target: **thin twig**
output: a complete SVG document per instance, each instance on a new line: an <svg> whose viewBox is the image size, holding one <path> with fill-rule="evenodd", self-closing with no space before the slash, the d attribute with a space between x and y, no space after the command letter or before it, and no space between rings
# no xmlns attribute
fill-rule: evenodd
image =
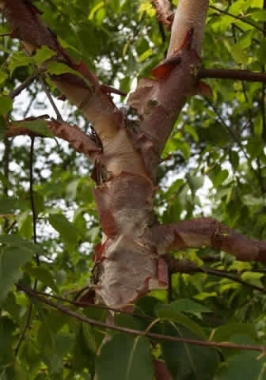
<svg viewBox="0 0 266 380"><path fill-rule="evenodd" d="M9 172L10 158L11 146L12 142L7 139L7 137L5 137L4 142L4 151L2 159L3 163L4 175L7 181L9 180ZM8 195L8 188L4 182L3 183L3 193L6 195Z"/></svg>
<svg viewBox="0 0 266 380"><path fill-rule="evenodd" d="M245 157L250 167L250 169L258 180L259 182L259 176L257 172L253 167L251 162L250 161L246 151L243 146L242 142L241 141L231 128L229 128L223 118L220 114L218 110L212 102L206 97L206 101L207 101L209 105L217 115L218 119L233 139L238 145Z"/></svg>
<svg viewBox="0 0 266 380"><path fill-rule="evenodd" d="M31 208L33 220L32 222L33 228L33 240L34 244L37 244L36 222L37 217L35 204L34 199L34 188L33 190L34 180L33 168L34 164L34 144L35 138L31 136L30 156L30 161L29 166L30 170L29 175L30 189L29 191ZM38 265L40 264L39 262L39 258L36 259Z"/></svg>
<svg viewBox="0 0 266 380"><path fill-rule="evenodd" d="M10 158L11 146L12 142L10 141L5 137L3 142L4 144L4 151L2 159L3 163L4 175L8 183L9 178L9 174L10 168L9 169L10 162ZM8 229L10 228L9 223L9 219L7 218L4 219L3 231L6 233L8 233ZM8 186L4 181L3 183L3 194L6 196L8 196Z"/></svg>
<svg viewBox="0 0 266 380"><path fill-rule="evenodd" d="M226 130L231 136L232 137L234 142L236 142L242 151L246 159L248 160L248 157L246 152L242 145L241 141L238 137L232 130L233 129L229 128L225 121L214 104L212 103L210 99L206 97L206 100L209 105L215 113L216 114L218 119L222 125L223 125Z"/></svg>
<svg viewBox="0 0 266 380"><path fill-rule="evenodd" d="M252 72L248 70L244 70L224 69L201 69L198 74L198 79L209 78L223 79L240 80L253 82L257 82L266 83L266 73Z"/></svg>
<svg viewBox="0 0 266 380"><path fill-rule="evenodd" d="M253 27L261 32L263 32L263 29L242 17L237 15L231 14L231 13L224 10L222 10L212 5L209 5L209 8L213 9L219 12L220 13L224 14L238 20L242 21L242 22L247 24Z"/></svg>
<svg viewBox="0 0 266 380"><path fill-rule="evenodd" d="M34 199L34 192L33 188L34 180L33 176L34 156L34 137L31 138L30 155L30 160L29 167L30 171L29 176L30 188L29 192L30 200L32 215L33 237L33 241L36 245L37 243L36 221L37 217ZM26 322L24 326L23 330L17 345L15 349L15 356L17 356L21 345L24 339L27 331L30 326L30 324L33 308L33 304L34 303L30 302ZM38 283L38 282L37 278L36 280L35 278L33 287L34 291L36 291ZM35 254L35 255L37 266L39 266L40 262L38 253Z"/></svg>
<svg viewBox="0 0 266 380"><path fill-rule="evenodd" d="M169 265L171 269L171 273L184 273L188 274L199 273L204 273L212 275L223 278L227 278L242 285L246 286L254 290L260 291L261 292L266 293L266 289L262 287L255 285L249 283L241 279L240 278L230 274L226 271L214 269L206 267L202 267L198 266L194 263L192 261L186 260L179 260L172 257L171 258L167 258L167 261L169 261Z"/></svg>
<svg viewBox="0 0 266 380"><path fill-rule="evenodd" d="M256 159L258 167L256 176L257 176L260 187L262 197L264 197L265 191L263 180L260 169L260 163L259 158ZM248 115L248 119L250 128L251 129L251 133L254 134L254 125L252 111L250 107L249 107L247 111ZM241 80L241 84L243 93L245 98L245 101L248 105L248 96L246 86L246 80ZM236 43L238 42L237 40L236 27L233 23L232 26L232 30L235 44ZM261 85L264 86L264 84Z"/></svg>
<svg viewBox="0 0 266 380"><path fill-rule="evenodd" d="M27 331L30 325L31 315L32 315L33 305L31 300L29 300L30 303L27 315L27 318L24 326L20 337L17 345L14 351L14 355L17 356L21 345L25 337Z"/></svg>
<svg viewBox="0 0 266 380"><path fill-rule="evenodd" d="M40 75L40 71L37 72L29 76L17 87L14 90L10 91L9 96L13 99L17 96L25 89Z"/></svg>
<svg viewBox="0 0 266 380"><path fill-rule="evenodd" d="M30 102L29 102L27 107L23 113L23 118L27 118L26 117L28 114L30 110L33 103L34 103L35 97L36 96L31 96Z"/></svg>
<svg viewBox="0 0 266 380"><path fill-rule="evenodd" d="M46 95L47 96L50 103L57 117L57 121L61 123L65 122L64 121L51 95L49 90L48 89L44 80L40 76L39 80Z"/></svg>
<svg viewBox="0 0 266 380"><path fill-rule="evenodd" d="M54 299L74 306L86 308L86 307L98 309L115 312L122 314L131 315L131 316L147 320L153 321L153 318L146 315L124 310L114 308L101 304L90 304L86 302L78 301L74 301L67 298L58 296L44 292L37 290L35 290L37 294L41 295L42 296ZM87 285L84 289L89 289Z"/></svg>
<svg viewBox="0 0 266 380"><path fill-rule="evenodd" d="M152 339L169 341L180 342L202 346L212 347L219 348L226 348L257 351L264 353L266 350L266 346L262 345L240 344L224 342L212 342L186 338L182 338L176 337L144 331L114 325L88 318L73 311L64 306L55 303L37 294L34 289L28 288L21 284L17 284L17 288L23 291L30 296L51 307L56 309L61 312L65 314L73 317L82 322L95 326L111 330L125 333L137 336L145 336Z"/></svg>

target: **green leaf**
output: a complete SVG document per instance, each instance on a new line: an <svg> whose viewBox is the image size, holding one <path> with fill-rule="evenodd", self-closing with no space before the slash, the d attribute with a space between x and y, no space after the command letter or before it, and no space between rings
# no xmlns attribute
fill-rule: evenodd
<svg viewBox="0 0 266 380"><path fill-rule="evenodd" d="M254 131L255 135L260 136L262 135L263 131L263 122L262 117L257 117L255 118L254 127ZM266 49L266 44L265 47Z"/></svg>
<svg viewBox="0 0 266 380"><path fill-rule="evenodd" d="M23 122L23 127L24 127L44 136L49 137L54 137L53 133L48 129L47 125L45 120L41 119L34 119L36 120L27 121ZM21 123L18 124L14 123L14 127L21 127Z"/></svg>
<svg viewBox="0 0 266 380"><path fill-rule="evenodd" d="M208 347L204 347L193 344L187 344L189 343L165 341L161 343L163 355L165 359L168 368L175 380L197 379L206 380L213 380L218 364L218 355L215 349ZM163 325L162 332L163 334L176 337L201 340L202 339L193 334L187 328L168 323Z"/></svg>
<svg viewBox="0 0 266 380"><path fill-rule="evenodd" d="M266 378L266 361L264 356L258 358L258 353L254 352L243 352L243 353L230 357L227 363L222 366L221 369L215 378L215 379L220 380L241 380L245 379L252 380L261 380Z"/></svg>
<svg viewBox="0 0 266 380"><path fill-rule="evenodd" d="M5 315L1 315L0 322L0 375L0 379L4 380L19 379L15 374L16 367L13 363L15 364L15 360L13 354L13 349L12 345L14 338L15 330L16 326L14 324L12 320Z"/></svg>
<svg viewBox="0 0 266 380"><path fill-rule="evenodd" d="M187 142L183 141L175 140L175 147L174 151L178 151L179 150L183 155L186 160L188 160L190 156L190 146Z"/></svg>
<svg viewBox="0 0 266 380"><path fill-rule="evenodd" d="M194 296L194 298L200 301L207 300L205 299L211 298L215 298L217 297L217 293L215 292L207 292L201 291L201 292Z"/></svg>
<svg viewBox="0 0 266 380"><path fill-rule="evenodd" d="M30 254L37 253L44 255L45 255L45 253L40 245L36 244L24 239L17 235L13 234L7 235L4 234L0 235L0 244L4 244L8 246L9 247L21 248L22 249L30 252Z"/></svg>
<svg viewBox="0 0 266 380"><path fill-rule="evenodd" d="M76 340L73 352L73 364L76 369L80 369L84 367L89 368L90 373L94 373L95 369L95 364L96 354L95 350L97 346L97 352L104 337L104 332L100 333L98 329L82 323L77 326ZM89 308L85 310L85 315L89 318L97 320L105 320L106 316L105 310Z"/></svg>
<svg viewBox="0 0 266 380"><path fill-rule="evenodd" d="M125 2L125 0L111 0L110 3L111 6L114 12L120 14L121 10L121 9L123 6Z"/></svg>
<svg viewBox="0 0 266 380"><path fill-rule="evenodd" d="M33 57L34 60L38 66L55 55L57 53L51 49L47 46L42 46L36 50L36 52Z"/></svg>
<svg viewBox="0 0 266 380"><path fill-rule="evenodd" d="M55 283L55 279L52 273L46 268L44 266L34 267L29 263L23 267L23 271L27 273L31 276L35 278L44 284L48 286L52 289L56 291L57 291L57 287Z"/></svg>
<svg viewBox="0 0 266 380"><path fill-rule="evenodd" d="M11 346L13 338L12 336L14 332L15 328L15 325L11 319L6 316L2 316L0 319L0 338L1 336L0 343L0 363L3 364L4 360L2 359L10 359L12 356L12 348Z"/></svg>
<svg viewBox="0 0 266 380"><path fill-rule="evenodd" d="M155 13L156 13L154 8L150 2L146 0L143 0L140 5L138 11L140 13L148 13L146 14L150 17L154 17Z"/></svg>
<svg viewBox="0 0 266 380"><path fill-rule="evenodd" d="M199 141L199 137L196 130L192 127L190 125L187 124L184 126L184 130L191 135L191 137L195 140L193 141L197 142Z"/></svg>
<svg viewBox="0 0 266 380"><path fill-rule="evenodd" d="M145 61L149 57L153 54L153 50L151 49L152 48L148 49L144 52L138 57L138 61L141 62Z"/></svg>
<svg viewBox="0 0 266 380"><path fill-rule="evenodd" d="M76 246L80 237L80 233L79 232L73 223L69 222L65 216L61 214L50 214L49 217L49 221L55 230L57 230L65 243L71 246Z"/></svg>
<svg viewBox="0 0 266 380"><path fill-rule="evenodd" d="M7 311L14 319L17 323L19 323L21 322L21 318L20 314L21 312L21 308L19 304L18 305L17 300L14 293L10 292L9 292L2 305L2 309Z"/></svg>
<svg viewBox="0 0 266 380"><path fill-rule="evenodd" d="M3 115L0 114L0 139L3 140L6 136L6 131L7 127L6 120Z"/></svg>
<svg viewBox="0 0 266 380"><path fill-rule="evenodd" d="M189 185L193 195L195 192L203 186L205 178L203 177L205 176L197 176L187 175L186 177L188 184Z"/></svg>
<svg viewBox="0 0 266 380"><path fill-rule="evenodd" d="M96 355L97 353L98 345L95 338L95 332L93 328L90 325L83 323L81 325L81 331L84 341L84 342L89 350L90 351L94 353Z"/></svg>
<svg viewBox="0 0 266 380"><path fill-rule="evenodd" d="M34 252L26 249L23 247L6 247L1 249L0 254L0 304L4 300L10 288L22 277L22 273L20 267L24 265L27 262L32 259Z"/></svg>
<svg viewBox="0 0 266 380"><path fill-rule="evenodd" d="M8 75L5 71L1 70L0 73L0 84L4 83L8 78Z"/></svg>
<svg viewBox="0 0 266 380"><path fill-rule="evenodd" d="M182 298L175 301L174 301L169 305L174 311L181 312L189 313L197 315L203 313L210 313L212 312L210 309L199 303L189 299Z"/></svg>
<svg viewBox="0 0 266 380"><path fill-rule="evenodd" d="M152 358L151 358L149 341L144 337L136 337L124 334L115 334L110 341L106 342L101 349L100 354L96 361L96 370L99 380L108 380L112 379L121 380L134 380L139 379L152 380L153 378Z"/></svg>
<svg viewBox="0 0 266 380"><path fill-rule="evenodd" d="M265 275L265 273L258 273L250 271L245 271L245 272L241 274L241 279L242 279L247 282L254 285L263 287L263 284L261 280Z"/></svg>
<svg viewBox="0 0 266 380"><path fill-rule="evenodd" d="M33 223L32 216L30 210L26 210L18 215L17 217L18 227L19 232L22 237L28 240L31 240L33 232L33 226L32 221Z"/></svg>
<svg viewBox="0 0 266 380"><path fill-rule="evenodd" d="M190 331L204 339L206 336L201 326L196 323L190 318L184 314L181 313L175 310L173 304L168 304L170 305L161 305L158 307L157 314L159 318L165 319L176 322L181 325L184 326L190 330Z"/></svg>
<svg viewBox="0 0 266 380"><path fill-rule="evenodd" d="M88 15L89 20L90 20L94 19L97 13L101 9L104 7L104 1L99 1L92 9L90 12L89 17Z"/></svg>
<svg viewBox="0 0 266 380"><path fill-rule="evenodd" d="M99 238L100 234L100 228L98 227L93 227L88 230L87 230L85 235L88 241L89 240L91 243L95 243Z"/></svg>
<svg viewBox="0 0 266 380"><path fill-rule="evenodd" d="M257 335L254 324L250 323L229 323L215 329L214 333L211 338L215 341L230 341L231 337L234 335L238 334L245 335L253 339L257 339Z"/></svg>
<svg viewBox="0 0 266 380"><path fill-rule="evenodd" d="M265 39L264 39L260 41L260 46L258 52L258 59L261 64L266 64L266 57L265 53L266 47L266 43Z"/></svg>
<svg viewBox="0 0 266 380"><path fill-rule="evenodd" d="M40 353L39 353L35 343L33 343L30 339L25 342L26 344L22 346L23 354L23 359L28 363L29 367L28 373L34 373L38 367L41 361Z"/></svg>
<svg viewBox="0 0 266 380"><path fill-rule="evenodd" d="M12 187L11 183L8 180L4 174L0 171L0 180L4 186L5 187L8 189L11 189ZM10 199L8 198L12 199L12 197L5 197L5 199Z"/></svg>
<svg viewBox="0 0 266 380"><path fill-rule="evenodd" d="M76 197L78 187L80 183L80 179L75 179L69 183L66 188L66 195L68 199L74 200Z"/></svg>
<svg viewBox="0 0 266 380"><path fill-rule="evenodd" d="M18 199L14 197L2 196L0 199L0 212L1 214L12 213L17 210L21 208L22 204L21 203Z"/></svg>
<svg viewBox="0 0 266 380"><path fill-rule="evenodd" d="M0 115L4 115L8 113L8 112L12 110L12 99L8 96L4 95L0 95ZM1 129L6 127L4 126Z"/></svg>
<svg viewBox="0 0 266 380"><path fill-rule="evenodd" d="M80 76L80 74L76 71L72 69L67 65L61 62L56 62L52 61L47 64L47 69L50 74L55 75L59 75L69 73L76 74L74 75Z"/></svg>
<svg viewBox="0 0 266 380"><path fill-rule="evenodd" d="M11 72L12 75L14 71L14 70L22 66L29 66L30 64L34 64L34 60L33 57L30 57L25 54L26 53L19 51L21 52L16 52L11 54L9 61L9 66L8 66Z"/></svg>
<svg viewBox="0 0 266 380"><path fill-rule="evenodd" d="M42 212L44 211L44 197L41 193L34 190L33 193L33 197L35 213L37 216Z"/></svg>
<svg viewBox="0 0 266 380"><path fill-rule="evenodd" d="M259 10L255 10L251 11L252 18L253 18L259 21L265 21L266 19L266 11L265 9L261 9Z"/></svg>
<svg viewBox="0 0 266 380"><path fill-rule="evenodd" d="M248 63L248 57L246 53L244 52L242 47L240 46L242 45L235 44L231 46L230 46L229 50L232 56L237 63L245 65Z"/></svg>
<svg viewBox="0 0 266 380"><path fill-rule="evenodd" d="M209 172L208 173L210 179L213 183L214 187L218 187L227 179L228 175L229 175L228 170L220 168L220 165L216 165L214 169Z"/></svg>
<svg viewBox="0 0 266 380"><path fill-rule="evenodd" d="M50 351L47 351L46 358L47 362L50 372L51 375L55 374L60 375L60 373L62 373L64 366L64 355L71 350L73 343L72 337L71 336L64 334L60 333L56 335L55 340L54 342L55 346L54 350Z"/></svg>

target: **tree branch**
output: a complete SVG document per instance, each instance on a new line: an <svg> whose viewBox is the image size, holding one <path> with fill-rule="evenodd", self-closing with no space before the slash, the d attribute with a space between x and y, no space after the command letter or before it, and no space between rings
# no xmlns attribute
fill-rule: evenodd
<svg viewBox="0 0 266 380"><path fill-rule="evenodd" d="M44 292L37 290L35 290L36 293L42 296L54 299L58 301L60 301L64 303L67 303L76 307L87 308L87 307L104 310L111 312L127 315L130 315L134 317L149 321L153 321L153 318L146 315L126 310L115 308L110 307L103 304L99 304L84 302L81 300L71 300L67 298L58 296L53 294ZM83 290L88 290L90 286L86 286ZM76 289L75 292L77 292Z"/></svg>
<svg viewBox="0 0 266 380"><path fill-rule="evenodd" d="M13 99L17 96L25 89L40 75L41 71L41 70L37 72L36 73L29 76L19 85L13 90L9 93L9 96Z"/></svg>
<svg viewBox="0 0 266 380"><path fill-rule="evenodd" d="M153 3L156 9L158 21L164 24L169 28L171 27L174 16L174 14L171 8L171 5L169 1L167 0L153 0Z"/></svg>
<svg viewBox="0 0 266 380"><path fill-rule="evenodd" d="M167 57L171 56L181 48L186 38L187 34L190 29L193 29L193 37L191 45L191 49L196 51L199 57L201 53L205 27L205 23L209 4L209 0L201 0L193 1L183 0L179 0L177 9L176 10L172 27L171 37L168 50Z"/></svg>
<svg viewBox="0 0 266 380"><path fill-rule="evenodd" d="M190 344L194 344L199 346L203 346L221 348L226 348L257 351L264 353L266 350L266 346L260 345L243 344L239 344L223 342L219 342L205 341L193 339L176 337L160 334L149 332L147 330L143 331L124 327L106 323L102 322L86 317L71 310L66 307L59 304L51 301L41 296L32 289L27 287L20 283L16 285L18 289L24 292L29 296L34 298L47 305L65 314L73 317L82 322L95 326L115 331L126 333L137 336L145 336L152 339L178 342L182 342Z"/></svg>
<svg viewBox="0 0 266 380"><path fill-rule="evenodd" d="M258 261L266 264L266 241L260 241L246 237L242 234L238 233L219 222L211 218L198 218L198 219L183 221L176 223L154 227L147 231L146 235L150 243L157 247L157 252L160 254L165 254L171 250L177 250L190 247L195 248L200 248L205 246L222 250L233 255L240 261Z"/></svg>
<svg viewBox="0 0 266 380"><path fill-rule="evenodd" d="M253 82L257 82L266 83L266 73L261 73L253 72L246 70L223 69L201 69L198 74L198 79L209 78L227 79L248 81Z"/></svg>
<svg viewBox="0 0 266 380"><path fill-rule="evenodd" d="M45 120L46 124L48 128L53 134L53 135L66 141L78 152L82 153L93 161L97 154L101 153L101 147L96 144L91 137L84 132L76 125L71 125L65 122L61 123L54 120ZM6 137L15 137L21 135L38 136L47 137L42 134L29 129L29 128L23 126L23 124L29 123L29 120L22 120L13 123L13 125L9 125L6 133Z"/></svg>
<svg viewBox="0 0 266 380"><path fill-rule="evenodd" d="M237 20L243 21L242 22L247 24L262 32L263 32L263 29L249 21L243 17L236 15L233 14L224 10L218 8L212 5L210 5L209 8L213 9L219 12L220 13L224 14L233 18Z"/></svg>
<svg viewBox="0 0 266 380"><path fill-rule="evenodd" d="M66 73L58 75L51 74L50 78L60 91L67 97L69 101L76 105L93 126L102 143L104 155L102 155L107 172L117 175L123 171L132 172L141 175L147 176L142 159L134 147L129 136L126 131L124 115L114 104L110 95L114 90L106 86L102 86L95 75L91 73L83 62L78 63L74 61L63 47L59 43L55 34L50 31L42 22L36 7L32 7L31 1L15 0L2 0L0 3L0 11L2 11L10 26L12 31L11 35L21 40L28 54L33 55L40 46L47 46L56 53L50 60L42 63L42 68L49 68L49 63L56 61L66 65Z"/></svg>
<svg viewBox="0 0 266 380"><path fill-rule="evenodd" d="M232 281L236 282L240 284L261 292L266 294L266 289L262 287L249 283L236 276L232 275L225 271L205 267L201 267L189 260L179 260L171 256L166 256L166 262L168 263L169 267L171 273L181 273L190 274L199 273L203 273L223 278L226 278Z"/></svg>
<svg viewBox="0 0 266 380"><path fill-rule="evenodd" d="M58 122L62 123L64 122L63 117L62 117L60 112L57 107L51 94L43 78L41 77L40 76L39 80L41 84L42 88L46 95L56 115L57 119Z"/></svg>
<svg viewBox="0 0 266 380"><path fill-rule="evenodd" d="M172 26L171 37L166 60L156 67L152 72L156 80L145 78L140 80L136 91L131 94L128 100L130 106L136 109L140 117L139 128L143 135L140 145L145 165L154 180L155 178L158 165L160 161L160 155L170 134L179 114L185 104L187 97L197 92L197 84L196 75L200 62L199 56L200 56L204 32L205 23L208 7L208 0L180 0L177 8Z"/></svg>

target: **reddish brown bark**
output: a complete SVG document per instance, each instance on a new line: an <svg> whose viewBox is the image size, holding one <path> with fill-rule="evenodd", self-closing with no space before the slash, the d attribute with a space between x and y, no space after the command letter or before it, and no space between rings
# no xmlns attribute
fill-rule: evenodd
<svg viewBox="0 0 266 380"><path fill-rule="evenodd" d="M67 124L50 123L50 128L54 133L70 142L78 150L93 158L95 164L94 177L97 184L94 194L103 233L102 244L95 249L94 287L97 301L116 308L127 306L150 289L167 283L165 262L159 258L174 249L208 246L234 254L240 260L257 260L265 262L266 243L247 238L211 219L197 219L165 226L158 226L153 208L153 199L156 187L155 179L161 153L170 134L174 124L188 97L200 91L202 87L198 81L198 75L208 0L180 0L172 26L171 37L167 58L152 71L154 79L142 79L139 83L137 89L129 98L129 104L137 110L139 117L139 122L134 133L128 130L124 115L114 104L110 96L110 91L99 83L97 77L86 68L84 64L74 62L67 52L60 46L56 37L42 22L39 14L28 0L2 0L0 6L12 29L12 35L21 40L28 54L34 54L37 48L46 45L56 53L49 61L42 64L42 69L46 69L51 61L58 60L65 63L72 71L58 76L50 75L53 82L68 99L77 106L84 115L92 124L101 142L101 151L94 151L94 143L75 127L71 130Z"/></svg>
<svg viewBox="0 0 266 380"><path fill-rule="evenodd" d="M45 120L46 124L49 130L54 136L62 139L70 143L71 146L78 152L82 153L93 161L94 161L98 153L101 152L101 148L93 141L92 137L88 135L80 129L75 125L71 125L65 122L61 123L54 120ZM24 125L29 121L27 120L23 120L21 121L17 121L12 124L9 124L6 134L7 137L15 137L20 135L37 136L43 137L43 134L31 130ZM34 118L31 119L34 120Z"/></svg>
<svg viewBox="0 0 266 380"><path fill-rule="evenodd" d="M165 363L161 361L157 360L154 360L153 363L154 372L156 380L173 380L173 378L172 376L169 372L167 368Z"/></svg>
<svg viewBox="0 0 266 380"><path fill-rule="evenodd" d="M169 28L171 27L174 16L173 12L171 9L171 5L169 1L167 0L153 0L153 3L156 9L156 10L158 21L164 24Z"/></svg>
<svg viewBox="0 0 266 380"><path fill-rule="evenodd" d="M158 254L162 253L163 254L168 251L192 247L198 248L203 247L209 247L221 250L234 255L238 260L245 261L250 261L252 260L266 263L266 242L248 238L248 237L238 233L215 220L210 218L200 218L192 220L184 221L168 225L153 227L147 234L150 240L157 246Z"/></svg>

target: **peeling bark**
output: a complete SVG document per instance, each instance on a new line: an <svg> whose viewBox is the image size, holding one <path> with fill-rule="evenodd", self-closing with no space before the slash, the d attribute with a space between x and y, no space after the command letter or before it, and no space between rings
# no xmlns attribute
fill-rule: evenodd
<svg viewBox="0 0 266 380"><path fill-rule="evenodd" d="M188 30L193 29L194 33L192 42L191 49L196 51L196 53L200 56L201 52L204 34L205 25L209 3L209 1L207 0L187 1L189 0L179 0L177 8L172 26L172 32L168 50L167 57L171 57L176 51L180 50L181 47L185 39Z"/></svg>
<svg viewBox="0 0 266 380"><path fill-rule="evenodd" d="M103 234L102 243L95 249L94 288L96 295L96 302L102 302L115 308L121 308L133 303L143 294L155 287L167 285L167 265L161 256L174 249L208 246L234 254L240 260L254 260L266 262L266 243L244 237L211 218L202 218L161 227L157 222L153 207L153 199L156 187L156 174L160 159L160 155L176 121L188 97L202 90L197 77L200 65L200 56L208 4L208 0L180 0L172 26L172 33L167 58L152 70L154 77L141 79L135 92L130 95L129 104L138 111L139 121L135 132L129 131L123 113L114 105L108 89L100 84L96 76L87 69L83 63L76 63L60 45L56 37L42 22L39 13L28 0L0 0L0 7L11 26L12 36L21 40L28 54L34 54L38 47L45 45L57 53L49 61L42 64L42 70L52 61L64 62L71 70L71 72L56 76L51 74L52 81L71 102L76 105L92 124L101 142L101 151L94 151L94 145L74 126L71 130L67 124L50 123L50 128L54 133L70 142L76 149L93 158L95 164L94 177L97 184L94 193Z"/></svg>
<svg viewBox="0 0 266 380"><path fill-rule="evenodd" d="M148 240L157 246L158 254L164 254L170 250L177 250L190 247L192 248L209 247L222 250L235 256L238 260L245 261L258 261L266 264L266 242L252 239L238 233L219 222L211 218L200 218L196 219L174 223L170 225L157 226L151 229L147 234Z"/></svg>
<svg viewBox="0 0 266 380"><path fill-rule="evenodd" d="M50 31L50 29L43 24L37 11L28 0L2 0L0 3L0 9L8 21L11 28L11 36L20 39L26 50L29 55L33 55L37 48L45 45L56 52L56 56L41 65L44 69L49 62L56 60L65 64L71 69L76 71L77 75L70 73L59 75L52 75L51 79L57 87L68 100L77 106L84 115L91 123L100 139L103 147L103 154L105 154L105 163L107 171L116 175L124 171L132 171L138 174L146 175L144 164L142 159L136 151L128 135L125 130L125 122L123 114L115 106L110 96L110 91L100 85L96 76L88 70L83 63L76 63L60 45L55 34ZM128 159L124 158L128 152Z"/></svg>
<svg viewBox="0 0 266 380"><path fill-rule="evenodd" d="M168 28L171 27L174 15L171 9L171 3L167 0L153 0L153 3L156 9L157 13L157 17L158 21L164 23Z"/></svg>
<svg viewBox="0 0 266 380"><path fill-rule="evenodd" d="M78 126L69 124L65 122L64 123L60 123L54 120L53 121L45 120L46 124L48 128L53 134L54 136L62 139L68 142L77 152L81 152L86 156L93 162L95 161L95 157L101 152L101 148L93 141L91 137L81 130ZM21 135L36 136L40 136L45 137L41 134L31 130L24 126L29 119L13 122L13 124L9 124L6 134L7 137L15 137ZM33 120L37 118L29 118Z"/></svg>

